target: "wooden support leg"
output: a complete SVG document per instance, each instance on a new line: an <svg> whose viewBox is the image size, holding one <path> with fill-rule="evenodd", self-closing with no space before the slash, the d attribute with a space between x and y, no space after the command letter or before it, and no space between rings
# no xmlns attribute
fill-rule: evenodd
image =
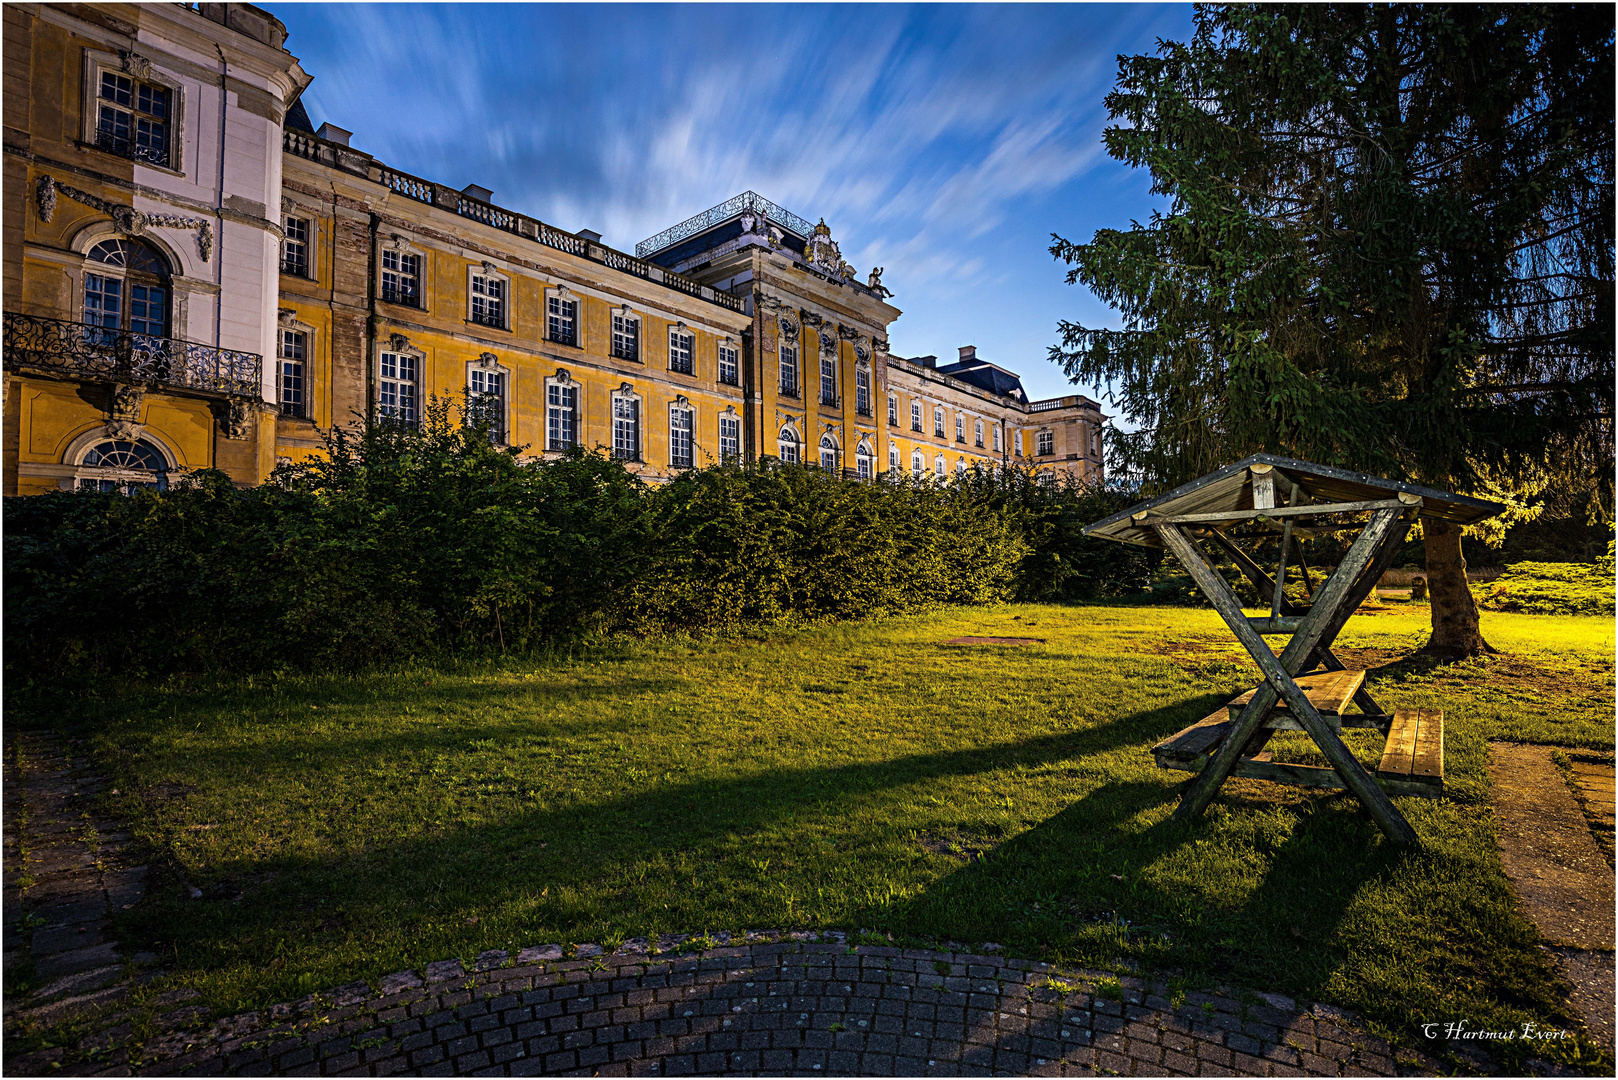
<svg viewBox="0 0 1618 1080"><path fill-rule="evenodd" d="M1248 623L1238 600L1182 526L1156 525L1158 535L1192 576L1264 673L1266 680L1207 766L1194 779L1175 815L1183 819L1200 815L1229 774L1239 755L1277 700L1284 700L1297 719L1389 838L1397 843L1416 843L1418 836L1385 794L1327 725L1292 677L1322 644L1329 647L1328 631L1346 621L1340 610L1356 591L1368 566L1378 560L1403 515L1399 509L1378 510L1320 592L1320 598L1302 622L1278 660Z"/></svg>
<svg viewBox="0 0 1618 1080"><path fill-rule="evenodd" d="M1259 592L1261 599L1274 605L1276 586L1262 567L1238 547L1218 529L1213 529L1211 533L1212 538L1226 554L1230 556L1240 570L1253 584ZM1301 609L1285 599L1283 594L1280 604L1280 610L1282 615L1295 615L1301 613Z"/></svg>

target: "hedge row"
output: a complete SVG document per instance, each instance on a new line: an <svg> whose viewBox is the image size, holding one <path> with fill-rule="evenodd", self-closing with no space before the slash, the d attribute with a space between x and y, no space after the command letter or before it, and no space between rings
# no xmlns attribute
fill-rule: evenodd
<svg viewBox="0 0 1618 1080"><path fill-rule="evenodd" d="M1040 487L1021 475L976 476L945 486L906 479L858 484L809 467L731 463L685 473L665 486L643 484L617 462L580 450L551 461L523 461L458 423L439 405L421 431L376 426L356 438L335 435L324 460L278 470L271 484L240 491L219 473L200 473L162 493L115 494L64 492L5 500L6 659L12 675L26 678L80 670L143 673L357 667L414 656L481 650L522 651L594 631L662 632L857 618L947 603L1074 599L1140 590L1150 576L1145 558L1117 545L1084 541L1077 529L1124 504L1123 497L1096 489Z"/></svg>

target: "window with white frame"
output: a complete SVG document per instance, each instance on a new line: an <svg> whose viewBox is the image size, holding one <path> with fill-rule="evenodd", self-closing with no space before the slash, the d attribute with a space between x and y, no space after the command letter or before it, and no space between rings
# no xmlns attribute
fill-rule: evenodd
<svg viewBox="0 0 1618 1080"><path fill-rule="evenodd" d="M613 457L624 460L638 461L640 457L640 415L638 398L622 394L614 394L612 401L613 423Z"/></svg>
<svg viewBox="0 0 1618 1080"><path fill-rule="evenodd" d="M669 328L669 371L690 375L694 373L694 334L678 326Z"/></svg>
<svg viewBox="0 0 1618 1080"><path fill-rule="evenodd" d="M75 471L75 488L81 491L115 492L127 495L141 489L167 490L169 463L167 456L152 443L145 441L109 440L92 445L84 454Z"/></svg>
<svg viewBox="0 0 1618 1080"><path fill-rule="evenodd" d="M819 448L820 465L824 469L832 471L837 470L837 444L830 434L821 437Z"/></svg>
<svg viewBox="0 0 1618 1080"><path fill-rule="evenodd" d="M935 476L941 479L947 477L947 463L944 455L940 454L935 457Z"/></svg>
<svg viewBox="0 0 1618 1080"><path fill-rule="evenodd" d="M1038 472L1037 477L1037 481L1042 487L1049 488L1053 488L1057 486L1057 476L1055 470L1051 469L1045 469Z"/></svg>
<svg viewBox="0 0 1618 1080"><path fill-rule="evenodd" d="M1054 454L1054 431L1045 430L1037 432L1036 439L1036 449L1039 456Z"/></svg>
<svg viewBox="0 0 1618 1080"><path fill-rule="evenodd" d="M497 369L474 366L469 371L467 409L467 421L473 425L487 425L489 441L496 445L505 445L507 441L506 425L508 390L508 376Z"/></svg>
<svg viewBox="0 0 1618 1080"><path fill-rule="evenodd" d="M926 474L926 460L924 455L919 451L912 453L912 459L911 463L913 476L919 478Z"/></svg>
<svg viewBox="0 0 1618 1080"><path fill-rule="evenodd" d="M870 375L868 371L855 369L856 411L857 415L871 416Z"/></svg>
<svg viewBox="0 0 1618 1080"><path fill-rule="evenodd" d="M779 349L780 391L781 395L795 398L799 396L798 354L797 347L783 344Z"/></svg>
<svg viewBox="0 0 1618 1080"><path fill-rule="evenodd" d="M1020 457L1024 456L1024 433L1019 429L1015 434L1015 450L1016 456Z"/></svg>
<svg viewBox="0 0 1618 1080"><path fill-rule="evenodd" d="M311 224L309 220L293 216L286 216L283 220L284 239L282 243L280 273L305 278L311 278L310 240Z"/></svg>
<svg viewBox="0 0 1618 1080"><path fill-rule="evenodd" d="M470 276L470 321L477 324L503 329L507 328L507 319L509 292L509 281L491 273L473 271Z"/></svg>
<svg viewBox="0 0 1618 1080"><path fill-rule="evenodd" d="M820 402L824 405L836 405L838 400L837 393L837 365L835 356L822 355L820 361Z"/></svg>
<svg viewBox="0 0 1618 1080"><path fill-rule="evenodd" d="M422 304L420 282L422 260L421 255L389 248L382 251L382 299L386 302L420 308Z"/></svg>
<svg viewBox="0 0 1618 1080"><path fill-rule="evenodd" d="M858 478L868 480L873 479L875 474L875 456L869 444L862 441L856 446L856 473Z"/></svg>
<svg viewBox="0 0 1618 1080"><path fill-rule="evenodd" d="M978 447L984 447L984 425L982 419L974 419L974 444Z"/></svg>
<svg viewBox="0 0 1618 1080"><path fill-rule="evenodd" d="M934 421L935 437L941 438L945 437L945 410L941 407L935 407L934 412Z"/></svg>
<svg viewBox="0 0 1618 1080"><path fill-rule="evenodd" d="M888 394L888 424L891 426L897 426L899 413L898 408L898 399L896 395Z"/></svg>
<svg viewBox="0 0 1618 1080"><path fill-rule="evenodd" d="M98 84L95 142L99 148L124 157L165 168L172 167L171 154L172 90L116 71L100 70Z"/></svg>
<svg viewBox="0 0 1618 1080"><path fill-rule="evenodd" d="M732 342L726 341L718 343L717 352L718 383L734 386L740 385L739 370L739 351Z"/></svg>
<svg viewBox="0 0 1618 1080"><path fill-rule="evenodd" d="M778 438L779 459L784 462L795 463L800 462L800 442L796 430L790 425L786 425L781 428Z"/></svg>
<svg viewBox="0 0 1618 1080"><path fill-rule="evenodd" d="M631 361L639 362L640 326L640 319L630 314L627 308L614 311L612 315L612 339L611 348L613 357Z"/></svg>
<svg viewBox="0 0 1618 1080"><path fill-rule="evenodd" d="M555 451L565 450L577 445L578 385L570 381L564 382L559 379L548 382L546 387L547 433L547 449Z"/></svg>
<svg viewBox="0 0 1618 1080"><path fill-rule="evenodd" d="M997 452L1001 452L1003 448L1003 439L1001 426L995 423L992 427L992 434L993 450Z"/></svg>
<svg viewBox="0 0 1618 1080"><path fill-rule="evenodd" d="M131 239L114 238L97 242L85 256L83 321L92 325L128 331L133 334L164 337L168 335L171 288L170 271L163 257L143 242Z"/></svg>
<svg viewBox="0 0 1618 1080"><path fill-rule="evenodd" d="M576 347L578 343L578 300L560 292L547 295L547 337L549 341Z"/></svg>
<svg viewBox="0 0 1618 1080"><path fill-rule="evenodd" d="M725 414L718 417L718 438L719 452L721 460L738 457L740 453L740 418L732 414Z"/></svg>
<svg viewBox="0 0 1618 1080"><path fill-rule="evenodd" d="M890 466L890 471L897 472L901 467L901 462L902 458L901 451L897 443L890 442L889 462Z"/></svg>
<svg viewBox="0 0 1618 1080"><path fill-rule="evenodd" d="M669 420L669 459L671 467L680 468L690 468L693 463L693 410L690 406L677 403L670 407Z"/></svg>
<svg viewBox="0 0 1618 1080"><path fill-rule="evenodd" d="M911 418L911 430L915 432L923 431L922 406L921 402L912 400L910 410Z"/></svg>
<svg viewBox="0 0 1618 1080"><path fill-rule="evenodd" d="M305 369L307 350L307 334L301 330L282 328L278 334L278 348L280 411L282 415L300 418L305 417Z"/></svg>
<svg viewBox="0 0 1618 1080"><path fill-rule="evenodd" d="M957 458L956 472L957 476L964 475L967 470L967 464L964 458Z"/></svg>
<svg viewBox="0 0 1618 1080"><path fill-rule="evenodd" d="M964 418L962 414L957 413L955 419L955 441L965 443L964 424Z"/></svg>
<svg viewBox="0 0 1618 1080"><path fill-rule="evenodd" d="M414 353L385 351L380 355L378 393L379 414L386 419L413 425L417 419L418 388L417 384L419 359Z"/></svg>

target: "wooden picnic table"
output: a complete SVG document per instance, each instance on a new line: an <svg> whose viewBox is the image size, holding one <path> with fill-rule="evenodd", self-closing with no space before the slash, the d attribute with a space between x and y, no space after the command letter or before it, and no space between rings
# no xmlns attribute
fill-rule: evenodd
<svg viewBox="0 0 1618 1080"><path fill-rule="evenodd" d="M1231 775L1311 787L1350 790L1393 842L1414 844L1417 835L1388 796L1443 794L1443 713L1435 709L1382 710L1364 687L1364 672L1348 670L1330 649L1347 620L1387 570L1418 515L1471 525L1504 509L1492 502L1293 459L1260 453L1085 528L1087 535L1169 550L1184 567L1258 666L1264 681L1215 712L1152 748L1160 767L1195 772L1174 816L1197 818ZM1303 558L1300 535L1305 531L1360 529L1335 571L1317 584ZM1228 582L1215 569L1200 543L1207 541L1223 551L1270 605L1268 617L1248 617ZM1274 578L1238 546L1228 529L1251 521L1280 533L1279 557ZM1331 768L1275 762L1265 745L1277 730L1303 731L1323 753ZM1374 728L1385 737L1384 753L1373 777L1339 736L1344 727ZM1310 597L1308 605L1293 604L1284 595L1289 569L1299 571ZM1279 658L1265 641L1267 635L1288 638Z"/></svg>

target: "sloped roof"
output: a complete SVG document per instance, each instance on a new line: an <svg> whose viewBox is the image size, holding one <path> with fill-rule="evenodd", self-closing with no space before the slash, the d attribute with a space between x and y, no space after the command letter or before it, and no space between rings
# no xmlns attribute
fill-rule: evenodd
<svg viewBox="0 0 1618 1080"><path fill-rule="evenodd" d="M1021 402L1027 402L1027 396L1017 375L986 361L978 360L966 360L940 367L935 370L940 374L950 376L999 396L1009 396Z"/></svg>
<svg viewBox="0 0 1618 1080"><path fill-rule="evenodd" d="M1344 503L1392 499L1403 493L1420 497L1420 514L1468 525L1492 517L1505 509L1500 504L1414 484L1366 475L1343 469L1267 454L1257 454L1085 527L1084 534L1149 547L1163 546L1149 520L1136 524L1134 516L1148 511L1155 518L1181 515L1229 512L1227 517L1204 523L1215 527L1249 520L1254 507L1250 467L1256 464L1272 465L1277 482L1277 504L1285 505L1292 482L1300 488L1300 503Z"/></svg>

